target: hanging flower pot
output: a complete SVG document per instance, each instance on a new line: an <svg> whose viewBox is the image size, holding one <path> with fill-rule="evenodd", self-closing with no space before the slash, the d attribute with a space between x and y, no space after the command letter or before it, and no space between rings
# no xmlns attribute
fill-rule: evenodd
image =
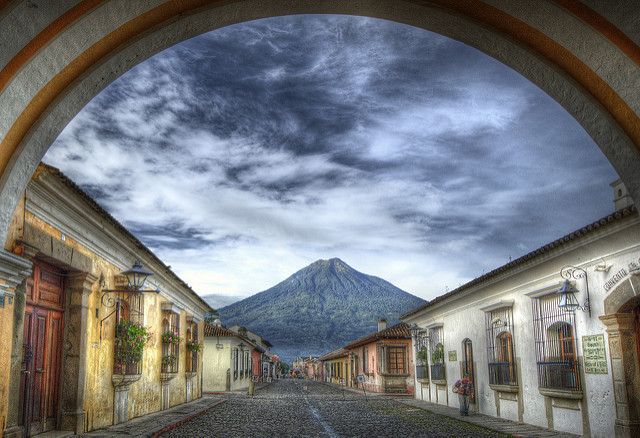
<svg viewBox="0 0 640 438"><path fill-rule="evenodd" d="M179 336L177 331L166 331L162 336L162 340L163 344L179 344L182 340L183 339Z"/></svg>
<svg viewBox="0 0 640 438"><path fill-rule="evenodd" d="M116 335L114 345L114 359L117 364L130 364L139 362L142 358L145 344L149 341L151 334L146 327L141 324L126 320L121 320L116 327Z"/></svg>
<svg viewBox="0 0 640 438"><path fill-rule="evenodd" d="M201 343L200 345L197 341L191 340L187 340L186 347L188 351L193 352L199 352L201 348Z"/></svg>

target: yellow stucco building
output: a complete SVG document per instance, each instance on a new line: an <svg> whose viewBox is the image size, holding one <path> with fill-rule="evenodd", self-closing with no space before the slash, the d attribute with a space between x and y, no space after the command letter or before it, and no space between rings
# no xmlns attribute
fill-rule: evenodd
<svg viewBox="0 0 640 438"><path fill-rule="evenodd" d="M330 383L345 385L349 382L349 366L348 368L349 351L344 348L340 348L329 353L319 358L322 365L322 373L321 380Z"/></svg>
<svg viewBox="0 0 640 438"><path fill-rule="evenodd" d="M201 298L133 235L57 169L41 164L30 182L15 213L0 262L0 428L4 436L27 436L50 430L65 430L81 433L118 423L142 415L170 407L201 396L202 350L204 315L212 310ZM125 273L135 274L139 280L150 274L141 288L131 287Z"/></svg>

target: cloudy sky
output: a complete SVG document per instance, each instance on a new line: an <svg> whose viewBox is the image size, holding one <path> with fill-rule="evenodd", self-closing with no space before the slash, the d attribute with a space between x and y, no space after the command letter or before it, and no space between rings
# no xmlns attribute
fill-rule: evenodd
<svg viewBox="0 0 640 438"><path fill-rule="evenodd" d="M298 16L267 19L223 28L172 47L126 73L89 103L65 129L43 160L65 172L136 235L201 295L219 294L239 299L269 288L315 260L338 257L359 271L382 277L409 292L429 300L613 211L610 183L618 176L583 129L554 101L514 71L470 47L426 31L381 20L340 16Z"/></svg>

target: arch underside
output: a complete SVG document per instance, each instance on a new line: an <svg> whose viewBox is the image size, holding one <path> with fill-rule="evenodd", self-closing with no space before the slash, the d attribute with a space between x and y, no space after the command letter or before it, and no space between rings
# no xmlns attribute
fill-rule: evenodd
<svg viewBox="0 0 640 438"><path fill-rule="evenodd" d="M141 0L134 3L105 0L83 0L67 6L42 4L32 10L25 4L14 2L0 10L0 41L8 41L8 49L0 58L3 70L0 74L0 104L3 115L0 125L0 168L4 168L0 181L0 233L6 236L15 207L36 167L52 143L66 125L92 98L126 71L164 49L184 40L227 25L273 16L322 13L360 15L389 20L429 30L470 45L516 70L561 104L583 127L599 146L620 176L634 199L640 199L640 60L636 34L631 36L622 23L618 29L601 15L587 8L591 16L579 15L582 3L570 0L540 0L527 2L470 0L466 2L447 0L416 1L376 0L349 1L343 0L268 1L264 0L221 1L211 0ZM26 25L34 11L38 14L42 25ZM618 11L632 2L618 1Z"/></svg>

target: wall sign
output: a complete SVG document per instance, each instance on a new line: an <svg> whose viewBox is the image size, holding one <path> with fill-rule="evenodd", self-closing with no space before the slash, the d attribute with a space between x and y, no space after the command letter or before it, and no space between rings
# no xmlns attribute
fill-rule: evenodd
<svg viewBox="0 0 640 438"><path fill-rule="evenodd" d="M608 374L607 367L606 353L604 339L604 335L582 336L582 343L584 358L584 367L585 373L594 374Z"/></svg>
<svg viewBox="0 0 640 438"><path fill-rule="evenodd" d="M448 357L450 362L456 362L457 360L457 351L453 350L455 351L449 351L448 353Z"/></svg>
<svg viewBox="0 0 640 438"><path fill-rule="evenodd" d="M628 276L630 272L636 269L640 266L640 259L628 263L627 269L623 268L618 271L614 274L605 282L604 286L605 292L609 292L616 284Z"/></svg>

